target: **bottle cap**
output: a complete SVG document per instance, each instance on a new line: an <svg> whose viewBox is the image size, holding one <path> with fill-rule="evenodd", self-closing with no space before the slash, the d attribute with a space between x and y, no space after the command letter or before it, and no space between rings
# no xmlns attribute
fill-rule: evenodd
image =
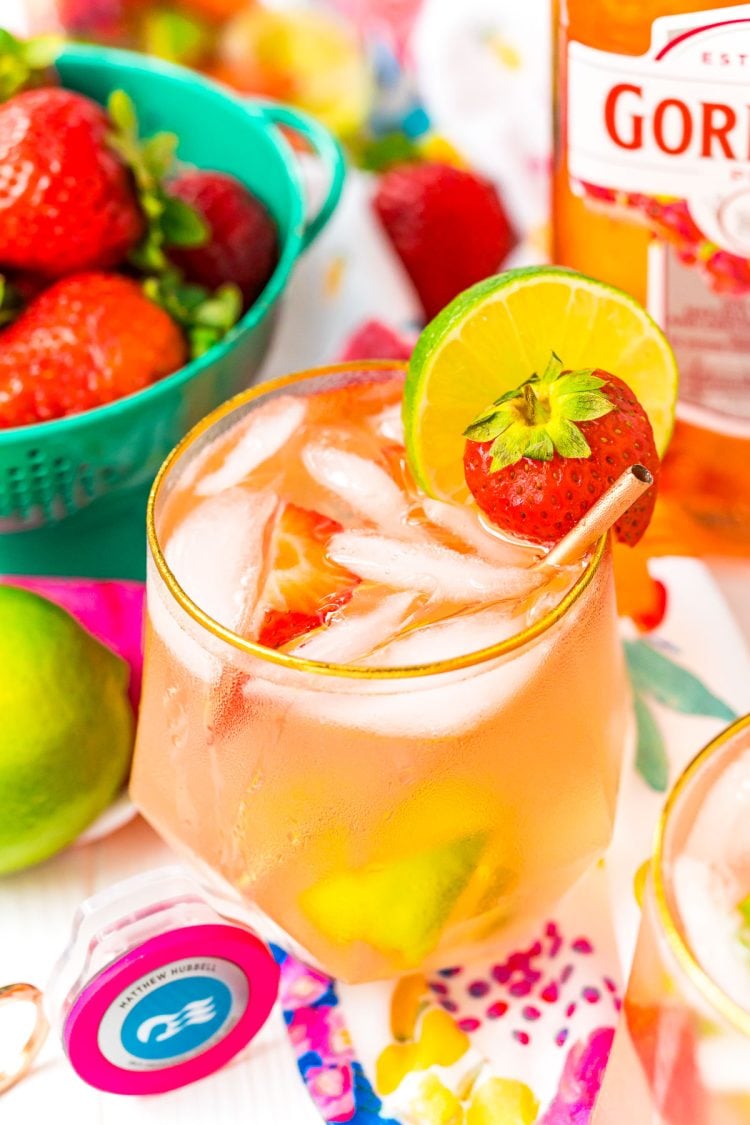
<svg viewBox="0 0 750 1125"><path fill-rule="evenodd" d="M266 1021L276 997L279 971L267 947L249 930L228 924L186 926L159 934L139 944L97 974L79 993L63 1021L63 1046L74 1069L89 1085L114 1093L147 1094L168 1091L200 1079L222 1067L250 1041Z"/></svg>
<svg viewBox="0 0 750 1125"><path fill-rule="evenodd" d="M242 906L221 898L179 867L151 871L116 885L82 903L75 916L70 942L54 969L44 996L31 985L12 985L0 990L0 1003L23 1000L37 1005L37 1023L15 1066L0 1072L0 1092L19 1080L29 1068L46 1035L47 1021L56 1028L68 1059L79 1076L91 1086L113 1093L142 1095L172 1090L200 1079L222 1067L249 1042L265 1022L276 999L280 971L270 951L250 927L234 917Z"/></svg>

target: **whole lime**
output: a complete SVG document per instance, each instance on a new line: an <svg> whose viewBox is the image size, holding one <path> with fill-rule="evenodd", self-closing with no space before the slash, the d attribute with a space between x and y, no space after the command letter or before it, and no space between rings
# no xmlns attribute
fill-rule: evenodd
<svg viewBox="0 0 750 1125"><path fill-rule="evenodd" d="M67 612L43 598L12 586L0 586L0 857L0 875L43 861L73 840L111 802L127 775L133 742L133 714L127 697L128 671L126 663L86 632Z"/></svg>

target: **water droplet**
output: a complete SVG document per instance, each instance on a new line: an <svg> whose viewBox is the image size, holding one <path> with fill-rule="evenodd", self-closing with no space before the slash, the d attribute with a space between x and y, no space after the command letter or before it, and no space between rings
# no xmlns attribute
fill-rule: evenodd
<svg viewBox="0 0 750 1125"><path fill-rule="evenodd" d="M186 709L182 701L180 687L171 684L165 691L163 704L167 724L167 728L173 748L179 751L187 745L188 737L188 722Z"/></svg>

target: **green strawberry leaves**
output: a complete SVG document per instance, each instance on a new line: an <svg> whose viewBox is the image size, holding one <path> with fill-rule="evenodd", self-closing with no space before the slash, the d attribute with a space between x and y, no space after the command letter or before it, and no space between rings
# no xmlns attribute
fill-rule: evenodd
<svg viewBox="0 0 750 1125"><path fill-rule="evenodd" d="M160 133L143 141L139 139L138 122L134 104L124 90L112 91L107 106L113 129L108 138L108 142L130 169L135 180L140 205L146 219L147 227L145 235L130 256L131 264L142 271L161 273L171 267L164 249L168 246L201 246L208 240L209 232L201 216L187 204L169 195L163 183L174 164L178 140L173 133Z"/></svg>
<svg viewBox="0 0 750 1125"><path fill-rule="evenodd" d="M553 443L555 450L562 456L566 458L588 458L591 454L591 449L582 433L572 420L564 416L554 418L547 423L546 430Z"/></svg>
<svg viewBox="0 0 750 1125"><path fill-rule="evenodd" d="M147 278L143 284L145 295L158 304L183 328L189 344L191 358L197 358L222 339L239 318L242 312L242 295L238 287L232 284L223 285L212 294L202 286L184 283L176 269L155 277Z"/></svg>
<svg viewBox="0 0 750 1125"><path fill-rule="evenodd" d="M606 395L599 393L606 384L604 380L594 375L592 371L581 370L560 375L550 386L549 396L551 404L558 407L562 416L571 421L586 421L598 418L610 412L614 408Z"/></svg>
<svg viewBox="0 0 750 1125"><path fill-rule="evenodd" d="M140 141L137 117L133 102L123 90L115 90L108 100L108 112L114 127L108 142L131 169L137 186L139 201L147 223L146 233L129 258L130 264L144 275L143 286L145 295L162 307L183 329L189 345L191 358L197 358L222 339L241 316L243 305L241 291L233 284L222 285L213 294L201 286L185 282L180 272L168 259L165 248L202 246L209 240L210 233L202 217L185 202L169 194L163 185L175 162L178 138L172 133L160 133Z"/></svg>
<svg viewBox="0 0 750 1125"><path fill-rule="evenodd" d="M137 115L133 101L122 89L115 89L108 99L107 108L110 119L121 137L130 141L137 140L138 132L138 124ZM113 139L117 141L118 135Z"/></svg>
<svg viewBox="0 0 750 1125"><path fill-rule="evenodd" d="M25 303L22 296L16 288L4 275L0 274L0 328L5 327L14 321L23 309Z"/></svg>
<svg viewBox="0 0 750 1125"><path fill-rule="evenodd" d="M466 439L482 442L491 441L491 471L496 472L526 457L541 461L550 461L557 454L565 458L585 459L591 456L591 448L577 423L602 417L613 410L614 406L603 390L607 383L591 370L564 371L562 360L553 352L542 375L535 373L517 389L506 393L479 414L464 432Z"/></svg>
<svg viewBox="0 0 750 1125"><path fill-rule="evenodd" d="M163 207L161 215L161 228L165 243L169 246L196 246L201 245L206 241L207 235L206 226L203 220L190 205L177 197L167 196L163 202Z"/></svg>
<svg viewBox="0 0 750 1125"><path fill-rule="evenodd" d="M0 102L6 101L23 90L40 85L56 84L50 72L64 42L61 37L52 35L40 36L26 41L18 39L7 30L0 28Z"/></svg>
<svg viewBox="0 0 750 1125"><path fill-rule="evenodd" d="M730 722L737 718L736 712L712 692L691 672L645 641L623 641L628 670L633 691L637 733L636 768L650 788L660 792L665 792L669 784L669 763L663 736L650 704L653 701L673 711L683 714L710 717Z"/></svg>

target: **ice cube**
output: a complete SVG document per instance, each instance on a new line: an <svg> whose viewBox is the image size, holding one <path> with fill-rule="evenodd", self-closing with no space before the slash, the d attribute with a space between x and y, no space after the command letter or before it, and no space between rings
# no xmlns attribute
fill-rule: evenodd
<svg viewBox="0 0 750 1125"><path fill-rule="evenodd" d="M404 445L404 428L402 414L402 404L398 402L387 407L372 419L370 423L378 435L386 440L400 445Z"/></svg>
<svg viewBox="0 0 750 1125"><path fill-rule="evenodd" d="M691 828L686 847L687 852L698 859L707 860L717 859L729 868L736 868L739 872L750 869L750 749L726 768L714 784L709 797L704 801Z"/></svg>
<svg viewBox="0 0 750 1125"><path fill-rule="evenodd" d="M750 961L748 953L739 940L742 919L737 907L749 890L741 886L731 873L693 856L682 854L674 861L672 873L675 895L689 945L705 972L729 995L744 1008L750 1010ZM714 794L707 799L709 804Z"/></svg>
<svg viewBox="0 0 750 1125"><path fill-rule="evenodd" d="M221 664L219 659L205 648L195 636L186 621L184 611L177 607L167 607L165 596L157 589L154 581L149 576L147 596L147 607L148 619L152 627L169 651L171 656L185 668L193 677L207 684L218 683L221 673Z"/></svg>
<svg viewBox="0 0 750 1125"><path fill-rule="evenodd" d="M422 506L427 519L437 526L447 531L486 560L497 564L523 566L529 566L538 558L542 557L543 552L511 542L486 530L482 525L476 513L469 508L425 497Z"/></svg>
<svg viewBox="0 0 750 1125"><path fill-rule="evenodd" d="M698 1067L703 1084L707 1090L717 1091L735 1098L735 1105L741 1095L750 1096L750 1075L747 1064L747 1043L743 1038L726 1035L701 1036L696 1046Z"/></svg>
<svg viewBox="0 0 750 1125"><path fill-rule="evenodd" d="M237 485L244 480L258 467L277 453L290 440L303 424L306 410L304 398L283 395L255 409L237 428L240 432L221 466L198 481L195 490L199 495L210 496Z"/></svg>
<svg viewBox="0 0 750 1125"><path fill-rule="evenodd" d="M500 663L495 661L459 672L425 676L396 681L317 678L321 681L316 690L300 690L299 684L291 683L285 669L265 669L262 677L249 678L242 690L249 700L284 713L288 720L304 721L391 739L408 738L428 739L455 738L480 723L494 720L519 693L526 693L530 701L543 697L544 689L541 680L545 674L553 641L546 638Z"/></svg>
<svg viewBox="0 0 750 1125"><path fill-rule="evenodd" d="M178 526L166 544L165 556L170 569L185 592L205 613L227 628L238 630L255 604L263 556L263 542L267 526L277 507L277 499L273 493L257 493L238 487L207 498L200 502Z"/></svg>
<svg viewBox="0 0 750 1125"><path fill-rule="evenodd" d="M380 529L397 535L408 533L405 522L408 499L387 472L374 462L329 444L308 444L303 450L302 458L308 472L319 485L333 493L341 500L360 518L377 525Z"/></svg>
<svg viewBox="0 0 750 1125"><path fill-rule="evenodd" d="M525 614L504 613L496 606L477 613L462 614L411 630L375 651L359 662L370 667L404 667L429 664L480 651L516 634L525 627Z"/></svg>
<svg viewBox="0 0 750 1125"><path fill-rule="evenodd" d="M479 600L496 601L525 596L544 581L544 575L538 569L509 566L494 566L483 560L435 544L403 542L366 531L344 531L332 537L329 546L330 557L362 578L380 583L396 589L420 591L447 601L469 603Z"/></svg>
<svg viewBox="0 0 750 1125"><path fill-rule="evenodd" d="M416 599L412 593L401 593L388 595L372 604L372 591L366 592L359 587L354 593L348 605L336 614L328 626L318 631L292 649L292 653L310 660L335 663L351 663L365 656L378 646L384 644L404 627ZM369 603L370 607L362 610L362 602Z"/></svg>

